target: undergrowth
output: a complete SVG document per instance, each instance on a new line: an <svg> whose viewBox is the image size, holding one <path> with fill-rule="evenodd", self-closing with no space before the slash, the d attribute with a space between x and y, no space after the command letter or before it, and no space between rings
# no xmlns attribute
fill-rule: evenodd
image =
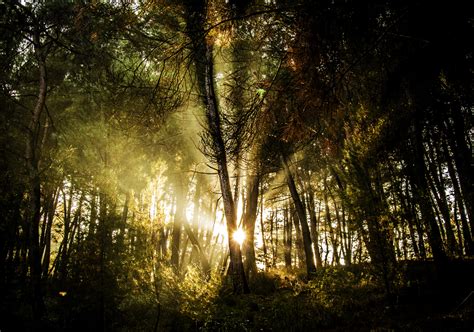
<svg viewBox="0 0 474 332"><path fill-rule="evenodd" d="M468 327L474 323L472 316L447 314L457 302L462 300L462 295L471 287L466 276L466 282L455 284L446 279L439 279L437 283L430 283L406 273L407 269L399 269L402 271L394 282L393 294L387 294L384 288L365 265L346 267L329 267L320 269L312 280L304 280L300 271L273 270L259 273L250 283L252 294L233 295L230 282L214 273L209 283L201 279L197 270L192 270L181 280L174 279L168 286L175 291L161 298L174 306L168 308L169 319L167 324L159 325L167 330L220 331L306 331L323 330L336 331L359 330L366 331L419 330L455 330ZM418 268L428 275L427 279L432 279L432 268L419 264ZM465 272L467 267L458 267ZM455 285L456 292L451 291ZM413 291L414 283L417 288Z"/></svg>
<svg viewBox="0 0 474 332"><path fill-rule="evenodd" d="M380 281L375 278L368 265L356 265L348 267L328 267L319 269L312 280L306 280L302 271L272 270L258 273L250 282L251 294L233 295L231 281L214 270L207 279L197 267L189 266L184 274L177 275L170 266L161 266L153 273L153 283L149 282L150 271L144 271L142 275L131 276L123 282L104 284L107 288L102 289L93 283L81 283L69 288L66 297L58 296L58 289L51 289L47 298L48 316L44 326L51 331L73 331L94 330L100 323L100 293L107 294L105 312L107 330L114 331L313 331L317 330L336 331L438 330L438 331L474 328L474 310L472 301L463 301L472 290L472 278L474 274L474 265L469 262L454 262L446 269L447 273L439 274L434 265L428 262L410 262L399 266L399 277L394 283L393 294L388 295ZM16 310L18 317L27 315L20 305ZM26 331L34 329L25 323L17 326Z"/></svg>

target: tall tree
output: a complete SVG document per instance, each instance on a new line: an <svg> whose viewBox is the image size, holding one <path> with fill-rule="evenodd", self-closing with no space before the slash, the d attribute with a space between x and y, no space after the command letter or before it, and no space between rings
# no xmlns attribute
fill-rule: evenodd
<svg viewBox="0 0 474 332"><path fill-rule="evenodd" d="M214 73L214 62L213 51L215 42L214 37L206 34L207 3L204 1L185 1L187 33L191 41L191 48L192 54L198 86L198 90L205 109L206 124L204 140L204 144L207 148L208 154L217 165L218 176L222 195L228 235L231 267L231 274L235 293L248 293L249 289L243 265L241 250L239 243L233 239L233 235L237 228L237 214L229 176L227 151L223 136L221 125L221 116L215 90Z"/></svg>

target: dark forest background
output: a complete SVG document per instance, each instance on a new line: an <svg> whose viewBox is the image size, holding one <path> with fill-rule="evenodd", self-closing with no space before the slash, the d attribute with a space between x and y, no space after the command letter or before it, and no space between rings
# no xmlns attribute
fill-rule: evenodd
<svg viewBox="0 0 474 332"><path fill-rule="evenodd" d="M245 0L29 1L3 0L0 9L0 331L41 330L120 330L124 331L191 330L435 330L473 328L474 233L473 158L473 15L468 1Z"/></svg>

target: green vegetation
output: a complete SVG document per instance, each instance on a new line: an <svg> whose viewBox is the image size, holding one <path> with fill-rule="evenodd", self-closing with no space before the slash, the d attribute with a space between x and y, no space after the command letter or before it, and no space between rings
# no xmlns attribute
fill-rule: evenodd
<svg viewBox="0 0 474 332"><path fill-rule="evenodd" d="M116 331L247 330L418 330L473 329L472 291L474 243L473 148L474 73L473 66L473 19L467 2L451 5L425 0L320 0L148 0L124 1L0 0L0 258L0 330Z"/></svg>
<svg viewBox="0 0 474 332"><path fill-rule="evenodd" d="M319 270L313 280L304 280L304 270L299 273L276 270L259 273L250 285L252 293L247 295L234 295L231 283L225 283L219 273L214 273L209 280L204 280L198 268L190 268L186 275L178 278L170 268L161 268L153 288L148 281L134 287L125 283L111 287L107 285L107 291L112 297L108 298L107 315L114 319L107 328L118 331L189 330L194 331L267 331L271 330L282 331L317 330L333 331L354 330L468 330L474 322L472 301L462 302L471 290L471 281L474 271L473 262L457 261L449 264L449 275L436 275L436 266L431 263L404 262L399 265L399 277L393 294L388 297L383 287L375 281L369 264L346 267L329 267ZM77 331L96 327L93 308L97 303L97 288L93 285L75 285L62 295L51 287L46 298L48 315L42 329ZM15 308L16 313L24 318L30 315L29 307L20 306ZM34 329L26 319L15 328L22 330Z"/></svg>

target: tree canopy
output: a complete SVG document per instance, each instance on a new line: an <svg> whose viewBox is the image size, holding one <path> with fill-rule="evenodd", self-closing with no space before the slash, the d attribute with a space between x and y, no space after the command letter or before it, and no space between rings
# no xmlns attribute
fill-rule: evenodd
<svg viewBox="0 0 474 332"><path fill-rule="evenodd" d="M0 2L0 277L0 310L10 318L0 322L0 329L41 330L56 326L61 330L185 330L279 329L271 319L285 316L301 325L280 325L282 329L332 328L329 322L360 304L346 299L380 294L391 303L412 286L412 274L421 265L445 282L449 271L460 271L470 280L474 252L473 139L473 17L468 4L423 1L341 0L247 0L27 1L7 0ZM270 314L255 295L279 290ZM224 310L227 305L242 308L241 321ZM304 310L283 305L284 299L300 304ZM303 318L305 310L319 318Z"/></svg>

